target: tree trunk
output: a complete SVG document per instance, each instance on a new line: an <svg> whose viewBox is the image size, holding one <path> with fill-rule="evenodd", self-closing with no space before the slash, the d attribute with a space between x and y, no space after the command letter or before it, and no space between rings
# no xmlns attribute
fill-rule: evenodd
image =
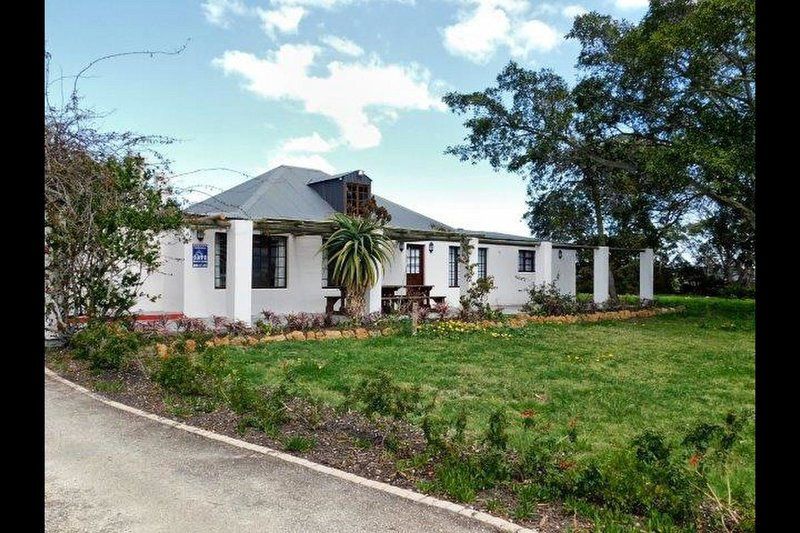
<svg viewBox="0 0 800 533"><path fill-rule="evenodd" d="M361 318L365 315L366 297L365 298L366 289L351 288L347 290L347 296L346 305L347 313L350 317L357 318Z"/></svg>

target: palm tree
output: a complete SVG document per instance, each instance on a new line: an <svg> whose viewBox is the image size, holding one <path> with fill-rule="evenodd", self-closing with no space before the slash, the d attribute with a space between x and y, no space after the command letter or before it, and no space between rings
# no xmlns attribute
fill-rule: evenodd
<svg viewBox="0 0 800 533"><path fill-rule="evenodd" d="M383 223L372 217L349 216L341 213L335 213L332 218L337 227L333 234L323 243L321 251L325 251L328 258L328 263L334 265L333 278L341 286L346 297L345 302L347 313L358 318L364 315L367 290L378 281L380 269L391 260L393 253L392 241L383 234Z"/></svg>

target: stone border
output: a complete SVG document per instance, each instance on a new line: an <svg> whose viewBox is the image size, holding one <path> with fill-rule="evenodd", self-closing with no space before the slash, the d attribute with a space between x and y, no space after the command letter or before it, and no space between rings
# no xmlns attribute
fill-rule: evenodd
<svg viewBox="0 0 800 533"><path fill-rule="evenodd" d="M158 423L237 447L266 455L350 482L397 496L421 504L441 509L479 521L500 531L519 533L539 533L534 529L525 528L511 522L465 506L378 481L372 480L347 472L320 464L263 446L254 444L183 423L151 413L108 399L62 377L45 366L46 376L111 407L145 418Z"/></svg>
<svg viewBox="0 0 800 533"><path fill-rule="evenodd" d="M506 322L485 320L475 323L488 328L495 327L508 327L516 329L531 324L567 324L593 322L608 320L625 320L633 318L645 318L683 311L684 307L654 307L645 309L612 311L599 311L595 313L557 316L539 316L520 313L509 318ZM366 339L376 337L392 335L397 331L390 327L380 329L368 329L360 327L352 329L331 329L305 332L297 330L285 333L259 337L247 335L215 337L205 342L205 346L243 346L285 341L333 340L345 338ZM157 349L166 354L167 346L162 344L160 349L157 344Z"/></svg>

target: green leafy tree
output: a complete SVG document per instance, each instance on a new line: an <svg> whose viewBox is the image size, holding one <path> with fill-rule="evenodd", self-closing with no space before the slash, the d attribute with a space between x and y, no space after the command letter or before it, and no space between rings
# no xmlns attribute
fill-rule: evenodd
<svg viewBox="0 0 800 533"><path fill-rule="evenodd" d="M333 265L333 279L344 289L346 296L346 308L349 315L360 318L365 314L367 290L377 283L382 268L391 261L393 254L393 243L383 232L384 223L374 217L349 216L341 213L336 213L331 218L337 228L322 245L329 263Z"/></svg>
<svg viewBox="0 0 800 533"><path fill-rule="evenodd" d="M472 93L449 93L444 99L454 113L468 115L465 124L469 132L463 143L445 150L466 162L488 161L493 168L523 174L528 180L528 210L526 217L533 233L542 238L563 238L597 245L668 247L688 238L683 226L688 221L717 217L723 210L742 219L737 238L718 225L708 223L705 235L734 247L740 242L751 242L754 234L754 159L755 121L754 2L750 0L654 0L647 15L636 25L592 12L577 18L569 37L580 42L578 82L572 87L548 68L530 72L511 61L498 76L496 86Z"/></svg>

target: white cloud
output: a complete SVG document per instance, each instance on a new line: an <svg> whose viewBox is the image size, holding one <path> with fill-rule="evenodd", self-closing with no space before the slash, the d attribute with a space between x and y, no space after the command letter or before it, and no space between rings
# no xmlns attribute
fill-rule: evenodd
<svg viewBox="0 0 800 533"><path fill-rule="evenodd" d="M261 20L263 29L267 35L274 38L276 31L283 33L297 33L298 27L300 22L307 12L304 7L292 6L286 5L274 10L267 10L260 8L256 8L256 13Z"/></svg>
<svg viewBox="0 0 800 533"><path fill-rule="evenodd" d="M303 137L296 137L288 139L281 144L279 151L287 153L305 152L314 153L323 153L331 151L335 146L335 142L330 141L323 139L316 131L312 135Z"/></svg>
<svg viewBox="0 0 800 533"><path fill-rule="evenodd" d="M520 24L511 35L509 44L512 55L520 57L527 57L531 51L546 52L556 47L562 38L555 29L543 22L535 19Z"/></svg>
<svg viewBox="0 0 800 533"><path fill-rule="evenodd" d="M282 153L270 158L267 167L271 169L281 165L296 166L320 170L329 174L335 173L336 169L327 159L317 154L284 154Z"/></svg>
<svg viewBox="0 0 800 533"><path fill-rule="evenodd" d="M476 63L487 63L501 46L506 46L513 57L526 58L533 51L546 52L556 47L562 40L557 30L544 22L536 19L527 19L526 15L531 5L522 0L461 0L466 7L459 12L458 22L443 29L444 46L451 54L464 57Z"/></svg>
<svg viewBox="0 0 800 533"><path fill-rule="evenodd" d="M248 9L240 0L207 0L202 4L202 8L207 21L212 24L224 27L228 27L230 15L243 15L247 13Z"/></svg>
<svg viewBox="0 0 800 533"><path fill-rule="evenodd" d="M345 142L354 148L367 148L379 145L382 135L375 123L375 116L385 109L398 111L413 110L446 110L445 106L431 91L430 72L418 65L384 64L378 58L346 63L334 60L326 65L326 76L309 75L310 68L315 64L321 48L307 44L285 44L275 51L270 51L264 59L242 51L227 51L212 62L227 74L236 74L244 78L246 89L266 99L294 101L303 104L304 112L326 116L337 125Z"/></svg>
<svg viewBox="0 0 800 533"><path fill-rule="evenodd" d="M617 8L622 9L634 9L647 8L649 4L649 0L615 0L615 4Z"/></svg>
<svg viewBox="0 0 800 533"><path fill-rule="evenodd" d="M563 16L569 19L573 19L578 16L588 13L587 9L581 5L568 5L563 8L561 12Z"/></svg>
<svg viewBox="0 0 800 533"><path fill-rule="evenodd" d="M333 49L343 54L353 57L358 57L364 54L364 50L351 40L332 35L326 35L321 38L321 41Z"/></svg>
<svg viewBox="0 0 800 533"><path fill-rule="evenodd" d="M489 60L499 46L506 40L511 24L509 18L504 10L483 2L473 13L462 18L459 22L444 29L444 46L452 54L462 56L476 63L484 63Z"/></svg>

